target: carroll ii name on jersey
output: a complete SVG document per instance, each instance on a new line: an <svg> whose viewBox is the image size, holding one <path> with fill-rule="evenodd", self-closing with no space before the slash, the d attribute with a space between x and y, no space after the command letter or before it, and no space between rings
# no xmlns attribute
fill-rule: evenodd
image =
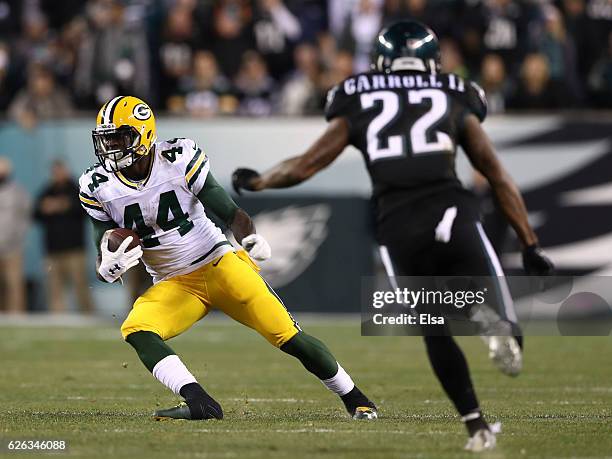
<svg viewBox="0 0 612 459"><path fill-rule="evenodd" d="M120 172L110 173L97 163L79 178L81 205L91 217L100 221L114 221L118 226L134 230L142 240L144 252L143 260L155 283L164 279L189 272L232 250L232 246L221 231L207 216L204 207L196 196L202 189L210 168L209 158L191 139L174 139L169 141L156 142L151 152L152 160L148 176L140 182L132 182Z"/></svg>
<svg viewBox="0 0 612 459"><path fill-rule="evenodd" d="M413 71L399 71L394 73L370 72L349 77L329 92L326 108L326 118L330 120L339 117L345 118L349 126L349 142L359 150L362 154L372 181L379 222L387 215L426 195L450 189L458 190L463 188L457 177L455 163L457 147L463 137L463 125L466 114L474 114L481 122L486 116L486 101L483 90L474 83L453 74L429 74Z"/></svg>

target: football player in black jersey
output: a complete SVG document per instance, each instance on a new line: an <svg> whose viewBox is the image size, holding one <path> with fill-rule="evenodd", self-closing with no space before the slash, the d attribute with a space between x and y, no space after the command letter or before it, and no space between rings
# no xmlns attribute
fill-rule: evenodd
<svg viewBox="0 0 612 459"><path fill-rule="evenodd" d="M377 210L377 239L381 246L381 257L392 283L396 276L489 276L496 281L502 302L498 307L499 322L507 325L508 335L487 337L491 359L506 374L517 375L522 365L522 337L499 261L481 226L476 198L457 180L455 158L458 145L463 148L474 167L487 179L503 213L516 232L523 246L523 265L528 274L550 275L554 267L539 247L537 238L528 221L525 204L516 186L497 158L493 146L481 126L487 111L485 95L477 85L452 74L440 73L440 53L437 37L429 28L417 22L406 21L393 24L378 35L373 56L372 71L347 78L329 92L326 110L327 130L303 154L284 161L261 175L252 169L237 169L232 176L236 192L290 187L303 182L333 162L348 145L353 145L362 152L373 186L373 195ZM470 437L465 448L474 452L495 447L495 436L482 414L474 391L465 357L449 332L442 336L424 336L427 352L435 374L461 416Z"/></svg>

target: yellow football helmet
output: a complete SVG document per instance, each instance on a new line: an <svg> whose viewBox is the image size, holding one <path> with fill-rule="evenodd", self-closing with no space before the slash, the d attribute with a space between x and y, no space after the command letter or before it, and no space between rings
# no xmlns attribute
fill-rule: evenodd
<svg viewBox="0 0 612 459"><path fill-rule="evenodd" d="M104 104L97 115L96 128L92 131L92 135L95 153L104 169L110 172L115 172L130 166L149 153L152 146L157 139L155 119L152 109L141 99L131 96L117 96Z"/></svg>

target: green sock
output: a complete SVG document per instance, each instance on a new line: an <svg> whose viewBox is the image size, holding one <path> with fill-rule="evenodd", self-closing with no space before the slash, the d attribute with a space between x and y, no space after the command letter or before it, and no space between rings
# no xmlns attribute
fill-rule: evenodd
<svg viewBox="0 0 612 459"><path fill-rule="evenodd" d="M338 371L338 363L325 344L317 339L301 331L279 348L284 352L297 358L307 370L322 380L326 380L334 377Z"/></svg>
<svg viewBox="0 0 612 459"><path fill-rule="evenodd" d="M160 336L155 333L147 331L137 331L127 336L126 340L136 351L140 359L147 369L152 372L156 364L166 357L171 355L175 355L175 352L168 346L165 343Z"/></svg>

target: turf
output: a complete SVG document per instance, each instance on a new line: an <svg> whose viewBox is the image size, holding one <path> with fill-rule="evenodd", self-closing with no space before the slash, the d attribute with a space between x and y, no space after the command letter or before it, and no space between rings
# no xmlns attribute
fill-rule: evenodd
<svg viewBox="0 0 612 459"><path fill-rule="evenodd" d="M154 380L137 359L129 346L121 341L116 327L74 328L1 328L0 439L59 439L68 441L67 457L266 458L427 458L474 457L461 451L466 438L464 430L430 372L420 338L385 337L361 338L356 323L333 320L314 322L306 329L326 342L361 388L379 404L381 418L376 422L355 422L348 419L336 397L288 356L276 351L251 331L230 322L208 321L170 342L211 394L222 403L227 417L222 421L195 422L183 421L156 422L149 415L156 406L171 406L178 399ZM481 457L501 458L574 457L612 457L612 339L608 338L530 337L528 341L524 375L514 380L503 376L490 365L479 339L461 339L470 361L475 383L488 418L504 423L497 451Z"/></svg>

